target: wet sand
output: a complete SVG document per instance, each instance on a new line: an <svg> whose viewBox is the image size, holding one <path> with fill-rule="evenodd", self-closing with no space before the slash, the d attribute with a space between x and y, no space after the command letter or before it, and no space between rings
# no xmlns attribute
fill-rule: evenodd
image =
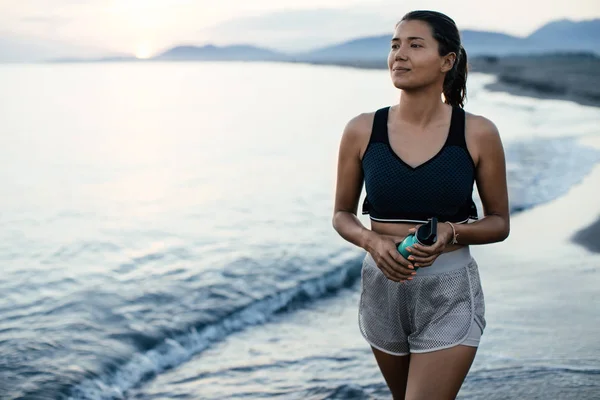
<svg viewBox="0 0 600 400"><path fill-rule="evenodd" d="M544 99L556 99L573 101L579 104L600 107L600 57L589 54L582 54L560 55L551 55L508 57L476 57L470 61L470 71L493 74L497 77L497 81L486 86L488 90L508 92L512 94Z"/></svg>

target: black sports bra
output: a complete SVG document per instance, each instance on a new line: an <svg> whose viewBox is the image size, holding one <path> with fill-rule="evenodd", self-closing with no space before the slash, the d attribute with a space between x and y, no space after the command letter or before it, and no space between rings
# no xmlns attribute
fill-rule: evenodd
<svg viewBox="0 0 600 400"><path fill-rule="evenodd" d="M389 106L376 111L370 140L362 159L366 196L361 213L368 214L372 220L382 222L395 222L424 223L434 216L441 222L465 223L478 218L477 209L472 199L473 187L475 179L475 166L466 145L465 134L465 111L461 108L453 106L450 128L446 141L441 150L430 159L415 167L406 164L393 150L389 142L388 127Z"/></svg>

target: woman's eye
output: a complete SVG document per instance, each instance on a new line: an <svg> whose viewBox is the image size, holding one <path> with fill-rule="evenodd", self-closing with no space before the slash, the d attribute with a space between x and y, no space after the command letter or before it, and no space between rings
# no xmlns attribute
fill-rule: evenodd
<svg viewBox="0 0 600 400"><path fill-rule="evenodd" d="M416 44L412 44L411 47L415 48L422 47L421 45Z"/></svg>

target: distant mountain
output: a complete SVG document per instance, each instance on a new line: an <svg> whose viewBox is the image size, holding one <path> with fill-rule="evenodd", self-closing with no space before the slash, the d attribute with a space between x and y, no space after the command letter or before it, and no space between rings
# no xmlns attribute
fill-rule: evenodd
<svg viewBox="0 0 600 400"><path fill-rule="evenodd" d="M248 45L227 46L219 47L212 45L201 46L183 45L171 48L149 59L138 59L133 56L114 56L98 58L66 58L52 59L51 62L115 62L132 61L141 62L164 61L290 61L291 57L283 53Z"/></svg>
<svg viewBox="0 0 600 400"><path fill-rule="evenodd" d="M531 34L528 38L537 43L542 44L546 48L551 48L559 44L563 50L582 51L593 51L600 52L600 19L576 22L570 20L564 19L548 23Z"/></svg>
<svg viewBox="0 0 600 400"><path fill-rule="evenodd" d="M518 37L500 33L471 30L461 30L461 37L468 56L489 55L496 55L500 56L511 55L537 54L555 52L577 52L586 51L600 54L600 19L577 22L566 20L556 21L545 25L527 37ZM389 34L355 39L297 55L302 59L315 62L328 62L338 61L342 62L357 61L384 61L389 50L391 36Z"/></svg>
<svg viewBox="0 0 600 400"><path fill-rule="evenodd" d="M115 56L100 57L86 58L68 57L62 58L54 58L47 60L47 62L54 63L75 63L98 62L130 62L135 61L140 62L145 61L134 56L123 55L121 56L117 55Z"/></svg>
<svg viewBox="0 0 600 400"><path fill-rule="evenodd" d="M461 32L461 40L469 56L486 55L505 55L513 53L530 53L534 48L530 43L529 39L495 32L491 32L470 30L465 30Z"/></svg>
<svg viewBox="0 0 600 400"><path fill-rule="evenodd" d="M191 60L214 61L253 61L257 60L272 61L281 61L288 60L289 56L282 53L270 50L249 45L242 45L218 47L213 45L200 46L178 46L170 49L152 58L154 60Z"/></svg>
<svg viewBox="0 0 600 400"><path fill-rule="evenodd" d="M367 37L356 39L338 44L328 46L311 51L297 54L294 56L299 60L326 62L331 61L371 61L381 59L385 60L389 51L391 35L386 35Z"/></svg>
<svg viewBox="0 0 600 400"><path fill-rule="evenodd" d="M325 47L297 55L299 58L315 62L342 61L372 61L385 60L390 49L391 34L356 39ZM533 48L530 44L528 39L494 32L490 32L470 30L463 30L461 36L468 55L499 55L517 52L531 52Z"/></svg>

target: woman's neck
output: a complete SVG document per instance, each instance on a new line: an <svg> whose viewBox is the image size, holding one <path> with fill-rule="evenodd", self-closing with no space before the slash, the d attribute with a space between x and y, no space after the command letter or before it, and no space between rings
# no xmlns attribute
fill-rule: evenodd
<svg viewBox="0 0 600 400"><path fill-rule="evenodd" d="M445 115L447 105L443 102L438 88L431 88L435 90L421 90L413 92L409 91L402 91L397 109L396 117L404 122L414 126L427 127L432 122Z"/></svg>

